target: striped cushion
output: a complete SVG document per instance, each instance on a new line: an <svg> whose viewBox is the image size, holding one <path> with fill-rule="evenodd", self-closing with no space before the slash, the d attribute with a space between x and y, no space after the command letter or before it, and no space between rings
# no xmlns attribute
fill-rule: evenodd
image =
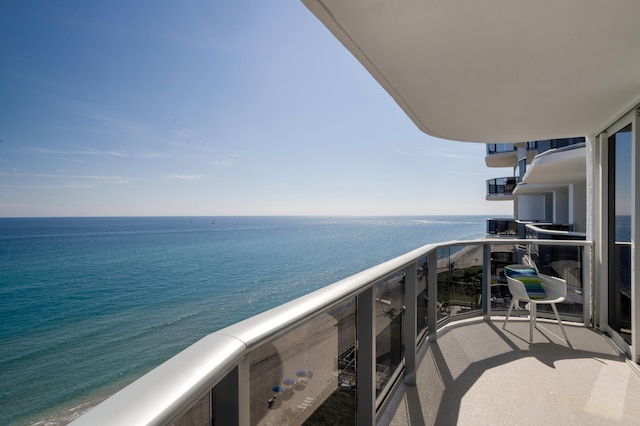
<svg viewBox="0 0 640 426"><path fill-rule="evenodd" d="M530 299L543 299L547 297L546 293L534 268L520 269L510 268L506 267L505 270L505 274L509 277L517 280L523 283Z"/></svg>

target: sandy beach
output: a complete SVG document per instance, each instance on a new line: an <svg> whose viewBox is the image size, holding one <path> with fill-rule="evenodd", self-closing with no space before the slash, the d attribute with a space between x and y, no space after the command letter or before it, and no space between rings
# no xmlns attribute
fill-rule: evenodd
<svg viewBox="0 0 640 426"><path fill-rule="evenodd" d="M251 425L302 424L338 387L338 374L336 358L340 351L355 345L353 322L355 318L352 309L347 308L330 314L322 314L272 342L259 348L250 355L251 395ZM273 391L276 386L281 387L281 391Z"/></svg>
<svg viewBox="0 0 640 426"><path fill-rule="evenodd" d="M479 245L473 245L471 246L466 246L461 250L450 256L450 259L442 259L438 261L438 269L444 268L448 268L448 262L454 263L456 269L462 269L474 266L482 266L483 262L483 246ZM491 251L514 251L514 245L491 245Z"/></svg>

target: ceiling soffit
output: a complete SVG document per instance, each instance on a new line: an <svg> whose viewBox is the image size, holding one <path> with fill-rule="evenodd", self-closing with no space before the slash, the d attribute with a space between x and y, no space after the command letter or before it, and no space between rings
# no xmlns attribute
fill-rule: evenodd
<svg viewBox="0 0 640 426"><path fill-rule="evenodd" d="M640 101L640 2L635 0L621 1L526 1L500 0L476 2L413 0L391 1L351 0L302 0L309 8L351 52L386 90L421 130L433 136L460 141L489 142L513 142L589 135L598 132Z"/></svg>

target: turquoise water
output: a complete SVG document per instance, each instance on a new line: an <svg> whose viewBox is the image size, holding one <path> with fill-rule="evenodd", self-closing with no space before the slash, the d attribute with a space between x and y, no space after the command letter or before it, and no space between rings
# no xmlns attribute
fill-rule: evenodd
<svg viewBox="0 0 640 426"><path fill-rule="evenodd" d="M480 216L430 217L345 218L317 217L114 218L0 219L0 424L31 424L46 418L64 419L73 407L103 397L143 374L207 334L428 243L457 239L475 239L485 234L485 218Z"/></svg>

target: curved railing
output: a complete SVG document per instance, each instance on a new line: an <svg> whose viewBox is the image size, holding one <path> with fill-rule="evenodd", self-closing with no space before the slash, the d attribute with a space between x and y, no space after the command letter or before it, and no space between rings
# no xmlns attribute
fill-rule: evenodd
<svg viewBox="0 0 640 426"><path fill-rule="evenodd" d="M536 225L536 223L526 223L526 228L534 232L536 235L543 234L554 236L564 239L570 239L574 238L579 239L586 239L586 233L573 231L558 230L550 229Z"/></svg>
<svg viewBox="0 0 640 426"><path fill-rule="evenodd" d="M191 424L300 424L311 417L320 422L327 415L335 421L337 416L352 424L374 424L399 383L415 384L416 356L423 341L437 339L437 329L449 321L470 316L490 316L505 309L508 301L500 277L501 262L492 259L492 254L514 249L517 244L537 244L580 247L585 273L582 281L584 301L579 319L588 325L592 315L591 290L592 243L588 241L568 241L483 239L429 244L287 303L208 335L112 396L75 421L79 425L114 424L134 425L178 423Z"/></svg>
<svg viewBox="0 0 640 426"><path fill-rule="evenodd" d="M512 195L513 191L516 187L516 185L520 182L520 178L516 176L510 176L506 177L502 177L490 179L486 181L487 192L487 196L495 196Z"/></svg>

